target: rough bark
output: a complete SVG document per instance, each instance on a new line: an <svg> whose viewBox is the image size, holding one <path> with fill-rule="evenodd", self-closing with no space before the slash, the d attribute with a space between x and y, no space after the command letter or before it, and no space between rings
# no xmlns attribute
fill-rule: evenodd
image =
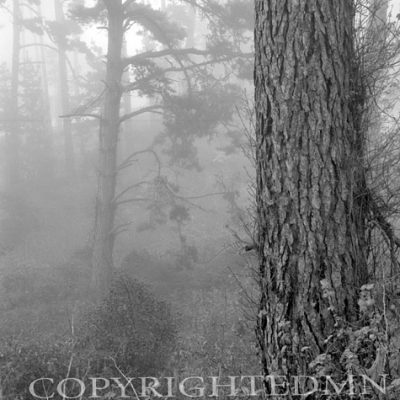
<svg viewBox="0 0 400 400"><path fill-rule="evenodd" d="M114 200L117 176L117 151L120 123L120 109L122 92L121 85L121 80L123 72L122 59L121 55L123 38L123 16L121 0L104 0L108 13L108 46L106 72L104 106L100 123L99 144L98 191L96 209L95 234L93 247L92 264L92 285L98 297L103 296L108 289L111 279L113 267L113 258L114 236L113 230L116 204Z"/></svg>
<svg viewBox="0 0 400 400"><path fill-rule="evenodd" d="M59 86L61 101L62 115L67 115L70 111L70 100L68 78L66 47L67 46L65 38L60 34L58 44L58 57L59 79ZM75 174L75 165L74 148L72 134L72 123L70 118L62 118L62 124L64 143L65 166L67 175L72 176ZM65 18L61 0L54 0L55 13L57 22L61 24L65 23Z"/></svg>
<svg viewBox="0 0 400 400"><path fill-rule="evenodd" d="M359 130L361 119L357 117L362 107L362 94L358 90L353 50L353 9L351 0L305 0L293 1L271 0L256 0L255 51L257 195L257 208L259 224L258 249L261 297L257 328L264 374L299 375L309 372L309 363L316 355L327 351L325 339L333 332L337 318L350 322L357 319L357 290L367 279L364 236L365 226L365 178L363 168L363 137Z"/></svg>

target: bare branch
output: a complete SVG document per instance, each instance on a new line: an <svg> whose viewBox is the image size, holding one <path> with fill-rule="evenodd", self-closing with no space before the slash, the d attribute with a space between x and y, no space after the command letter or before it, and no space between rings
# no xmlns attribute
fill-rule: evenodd
<svg viewBox="0 0 400 400"><path fill-rule="evenodd" d="M116 206L121 206L119 205L126 204L136 202L149 202L153 199L149 198L128 198L130 199L122 200L115 202Z"/></svg>
<svg viewBox="0 0 400 400"><path fill-rule="evenodd" d="M157 163L158 167L158 176L162 175L161 174L161 162L157 154L154 150L150 149L146 149L144 150L138 151L131 154L124 160L121 163L117 168L117 172L131 165L132 163L133 158L137 156L145 153L149 153L153 155Z"/></svg>
<svg viewBox="0 0 400 400"><path fill-rule="evenodd" d="M400 238L396 236L392 225L387 221L382 212L381 209L372 195L370 190L367 195L368 196L368 200L370 204L370 208L375 218L376 222L380 228L386 235L390 243L400 249Z"/></svg>
<svg viewBox="0 0 400 400"><path fill-rule="evenodd" d="M162 113L155 111L157 110L165 108L161 105L152 105L154 106L149 106L132 112L124 115L120 117L119 123L121 124L126 121L137 116L147 112L162 114Z"/></svg>
<svg viewBox="0 0 400 400"><path fill-rule="evenodd" d="M116 226L115 228L109 233L115 237L124 232L128 231L127 227L133 224L133 221L129 221L129 222L124 223Z"/></svg>
<svg viewBox="0 0 400 400"><path fill-rule="evenodd" d="M118 194L115 196L113 202L117 201L120 198L129 191L133 189L142 185L148 184L151 182L147 181L142 181L135 184L133 184L129 186L123 190Z"/></svg>
<svg viewBox="0 0 400 400"><path fill-rule="evenodd" d="M30 44L25 44L20 46L21 49L33 47L41 47L49 49L54 51L58 53L59 51L59 49L50 45L49 45L42 43L28 43Z"/></svg>
<svg viewBox="0 0 400 400"><path fill-rule="evenodd" d="M215 193L210 193L202 195L192 196L175 196L182 199L191 200L199 199L216 196L223 195L227 194L227 192L213 192Z"/></svg>
<svg viewBox="0 0 400 400"><path fill-rule="evenodd" d="M94 118L99 120L103 120L101 116L97 114L85 113L70 113L72 114L68 114L59 116L59 118L85 118L83 117Z"/></svg>
<svg viewBox="0 0 400 400"><path fill-rule="evenodd" d="M193 48L181 49L175 49L169 48L171 49L166 49L158 51L151 51L145 52L129 57L123 59L122 62L123 66L125 67L138 61L142 61L148 59L155 58L159 58L167 56L194 55L201 55L206 56L212 54L207 50L202 50Z"/></svg>

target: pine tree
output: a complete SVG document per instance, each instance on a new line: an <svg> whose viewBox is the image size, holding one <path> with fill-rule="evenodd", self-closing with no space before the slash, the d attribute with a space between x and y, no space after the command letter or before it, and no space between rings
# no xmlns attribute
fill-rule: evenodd
<svg viewBox="0 0 400 400"><path fill-rule="evenodd" d="M357 290L367 279L365 226L367 217L365 171L363 166L365 137L360 129L363 97L354 50L354 9L351 0L314 0L285 3L278 0L256 0L255 49L255 70L256 128L258 247L261 296L257 328L264 374L301 375L310 371L310 364L317 355L329 353L326 340L342 322L354 322L358 319Z"/></svg>

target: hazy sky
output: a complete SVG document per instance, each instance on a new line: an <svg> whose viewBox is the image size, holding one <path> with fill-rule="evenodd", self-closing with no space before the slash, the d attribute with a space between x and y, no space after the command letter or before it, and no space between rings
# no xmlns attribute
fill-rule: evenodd
<svg viewBox="0 0 400 400"><path fill-rule="evenodd" d="M0 38L0 62L4 62L9 63L11 58L12 38L11 16L9 11L4 10L0 10L0 27L1 31ZM96 28L87 29L83 39L89 43L93 42L103 47L106 43L106 39L105 32ZM50 19L54 19L54 0L42 0L42 12L44 17ZM129 36L128 43L128 52L132 54L140 43L141 38L136 38L136 34L132 31ZM392 15L395 16L400 12L400 0L390 0ZM154 7L159 8L161 4L161 0L149 0L145 3L152 3ZM25 43L29 43L32 39L29 33L25 33L25 38L22 39ZM94 0L86 0L86 5L90 6L96 1Z"/></svg>
<svg viewBox="0 0 400 400"><path fill-rule="evenodd" d="M0 63L4 62L9 63L11 59L12 37L11 14L9 10L0 10L0 27L1 31L0 38ZM87 29L83 37L88 43L93 42L100 46L106 44L106 37L105 32L94 27L94 28ZM44 18L49 19L54 19L54 0L42 0L42 13ZM140 43L141 39L137 38L134 32L130 32L128 42L129 46L128 50L132 54ZM29 33L25 33L25 37L21 37L25 43L29 43L34 40L33 36ZM152 3L155 8L159 8L161 4L161 0L152 0L145 3ZM86 0L86 5L91 6L95 0ZM29 11L25 10L27 17Z"/></svg>

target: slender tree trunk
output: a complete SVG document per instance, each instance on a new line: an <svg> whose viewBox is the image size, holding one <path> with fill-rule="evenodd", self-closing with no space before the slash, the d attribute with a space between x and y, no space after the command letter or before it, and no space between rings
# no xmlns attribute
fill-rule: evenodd
<svg viewBox="0 0 400 400"><path fill-rule="evenodd" d="M11 67L11 89L8 112L10 121L9 127L6 138L6 142L7 150L6 155L7 159L6 166L6 177L5 182L9 188L19 184L21 177L21 157L20 150L21 145L19 113L19 76L20 72L21 26L21 15L19 1L15 0L13 3L13 39Z"/></svg>
<svg viewBox="0 0 400 400"><path fill-rule="evenodd" d="M187 34L188 34L186 41L186 47L190 48L192 47L196 47L196 43L195 39L197 26L197 15L196 11L197 11L195 6L190 6L189 4L189 9L190 21Z"/></svg>
<svg viewBox="0 0 400 400"><path fill-rule="evenodd" d="M95 233L92 260L92 284L98 297L102 297L107 290L111 280L113 265L114 229L115 205L114 201L117 175L117 145L118 147L120 109L122 92L121 87L121 81L123 70L121 57L123 37L123 17L121 0L104 0L108 13L108 45L105 90L105 99L99 135L99 161L98 194L96 208Z"/></svg>
<svg viewBox="0 0 400 400"><path fill-rule="evenodd" d="M46 60L46 56L43 35L38 35L37 37L38 41L37 56L40 61L41 85L43 100L43 108L44 112L43 117L43 129L40 140L43 153L42 155L43 159L42 162L43 168L38 174L43 178L52 180L54 176L53 132L51 120L51 112L49 90L48 74ZM42 18L42 3L40 3L37 8L38 15Z"/></svg>
<svg viewBox="0 0 400 400"><path fill-rule="evenodd" d="M66 39L60 34L58 45L59 90L60 90L62 114L65 115L71 111L70 108L69 87L68 80L67 59L66 52ZM64 145L65 165L67 175L72 176L75 174L75 161L74 148L72 134L72 123L70 118L63 118L62 124L63 128ZM65 18L61 0L54 0L55 13L57 22L61 24L65 22Z"/></svg>
<svg viewBox="0 0 400 400"><path fill-rule="evenodd" d="M257 334L261 352L264 374L299 375L309 372L309 364L317 355L327 351L326 339L334 331L337 320L354 321L358 318L357 290L367 279L365 248L365 216L363 212L365 187L365 179L363 167L363 137L359 131L360 118L354 117L362 100L355 95L354 78L357 73L354 63L353 40L353 5L351 0L304 0L298 1L256 0L255 51L255 81L257 161L257 208L259 225L258 246L261 298L257 326Z"/></svg>
<svg viewBox="0 0 400 400"><path fill-rule="evenodd" d="M133 152L131 144L132 140L131 130L132 128L132 123L129 119L121 127L121 144L120 155L122 159L126 158ZM131 93L126 91L122 96L122 106L124 115L128 115L132 112L132 108ZM127 85L130 81L129 69L123 75L122 81ZM122 50L123 58L128 56L127 44L124 40Z"/></svg>
<svg viewBox="0 0 400 400"><path fill-rule="evenodd" d="M79 134L77 138L76 138L79 142L77 146L79 146L79 161L77 151L75 153L75 165L78 179L84 178L89 172L87 168L86 161L87 155L88 157L86 146L87 137L85 135ZM81 63L79 51L75 48L73 51L73 68L77 77L81 74ZM78 97L80 93L80 84L79 80L75 79L72 88L72 92L75 97Z"/></svg>
<svg viewBox="0 0 400 400"><path fill-rule="evenodd" d="M39 46L38 50L41 68L41 84L43 95L44 108L47 111L43 118L45 119L44 124L46 129L45 133L47 137L46 140L51 146L52 138L52 131L51 120L50 105L49 88L47 68L46 63L46 59L43 38L40 34L39 39Z"/></svg>

